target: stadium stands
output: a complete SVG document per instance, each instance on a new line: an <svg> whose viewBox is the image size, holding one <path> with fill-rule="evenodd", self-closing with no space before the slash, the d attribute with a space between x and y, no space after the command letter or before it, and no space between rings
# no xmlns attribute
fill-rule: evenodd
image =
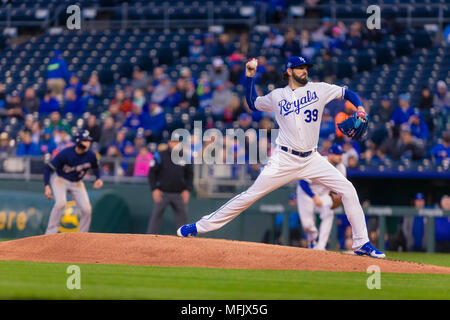
<svg viewBox="0 0 450 320"><path fill-rule="evenodd" d="M202 38L210 31L205 27L191 28L142 28L138 26L132 29L120 29L69 31L58 34L48 32L30 37L22 43L8 46L0 52L0 83L4 83L6 96L23 95L26 88L33 87L41 99L45 92L47 65L54 50L61 50L71 74L76 75L85 85L93 72L97 73L102 87L101 97L94 99L86 98L87 112L99 116L100 126L108 115L107 111L118 89L130 88L135 67L145 71L149 77L156 67L160 66L175 85L180 77L182 68L188 66L196 83L212 70L212 57L203 55L195 58L190 57L190 48L196 38ZM368 107L374 108L380 105L381 97L387 94L396 107L398 96L404 92L411 96L410 104L415 108L419 107L421 87L428 86L435 94L437 81L442 80L450 86L450 50L448 46L436 39L436 35L422 28L383 33L376 39L360 33L361 42L345 42L339 47L328 51L328 36L317 36L320 25L309 29L310 41L308 45L303 45L304 52L312 52L311 57L317 68L311 71L312 80L323 80L325 70L320 67L327 64L325 56L328 52L331 56L330 68L336 83L354 89L364 100ZM173 2L169 1L129 1L125 12L120 1L79 1L80 5L95 7L116 7L108 19L115 20L124 19L124 11L128 20L157 20L162 18L172 20L229 20L254 16L251 10L247 11L238 8L258 6L258 1L222 1L215 3L212 15L204 1ZM254 28L248 35L248 51L245 50L236 31L230 32L231 40L214 53L224 58L229 70L234 62L243 65L248 56L263 56L279 70L283 70L284 59L282 48L262 48L268 33ZM212 118L209 109L190 105L186 108L177 107L164 109L166 126L157 143L168 137L173 130L180 127L192 129L194 120L202 120L205 129L212 125L223 130L236 125L237 116L246 110L241 100L240 111L232 115L232 121ZM449 130L448 110L440 111L432 110L419 110L432 118L431 136L425 142L426 147L425 158L422 162L398 163L393 167L427 171L432 169L431 147L440 141L443 131ZM412 17L416 19L434 17L441 12L446 17L450 11L444 1L414 1L417 5L411 11L398 0L382 2L392 6L392 12L398 18ZM44 1L14 1L0 8L0 16L10 14L17 20L35 19L31 9L42 8ZM346 1L347 7L332 6L336 11L321 10L321 18L330 17L343 21L361 17L361 8L368 6L368 1ZM1 119L0 129L16 139L23 128L24 117L3 115ZM84 115L81 122L71 114L63 115L65 123L73 127L81 127L89 114ZM45 8L51 11L70 1L45 1ZM48 116L34 114L35 120L39 119L43 130L49 123ZM242 85L230 87L238 96L242 97ZM214 34L216 49L221 45L220 34ZM282 35L287 30L283 24L274 28ZM378 123L375 116L374 127L384 126L389 132L389 124ZM242 57L233 62L232 53L240 53ZM152 97L152 89L146 92L147 103ZM372 167L361 160L361 169ZM353 25L344 23L348 30L340 30L346 34ZM385 162L379 165L390 168L390 159ZM265 93L271 84L259 87ZM254 117L254 127L258 127L258 116ZM321 1L321 5L325 7L331 1ZM338 111L329 106L333 116ZM294 5L298 3L288 1L288 5ZM363 153L366 148L364 143L361 147ZM132 92L126 92L132 99Z"/></svg>

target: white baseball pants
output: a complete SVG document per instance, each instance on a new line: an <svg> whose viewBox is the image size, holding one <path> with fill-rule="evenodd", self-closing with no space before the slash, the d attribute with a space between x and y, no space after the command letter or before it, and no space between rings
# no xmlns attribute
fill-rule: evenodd
<svg viewBox="0 0 450 320"><path fill-rule="evenodd" d="M307 239L310 241L317 241L317 242L313 249L325 250L331 232L334 216L331 208L333 201L331 197L328 193L317 195L322 202L322 207L316 207L312 198L297 184L297 203L299 216L303 229L307 235ZM321 221L319 230L317 230L315 222L315 216L314 212L316 208L319 212Z"/></svg>
<svg viewBox="0 0 450 320"><path fill-rule="evenodd" d="M75 201L81 212L79 227L79 232L88 232L90 226L92 209L86 189L83 181L72 182L61 177L54 173L50 177L50 183L53 193L55 199L55 203L50 214L48 225L45 234L51 234L58 233L58 228L60 224L60 220L66 205L67 199L67 192L71 195L73 200Z"/></svg>
<svg viewBox="0 0 450 320"><path fill-rule="evenodd" d="M341 196L346 215L352 227L353 241L353 250L359 249L364 244L369 241L365 218L357 193L352 183L345 178L339 171L317 152L313 152L310 156L303 158L281 150L277 147L263 170L253 184L245 191L234 197L214 212L201 218L196 224L198 234L217 230L232 220L256 201L272 191L294 180L298 180L306 178L323 185Z"/></svg>

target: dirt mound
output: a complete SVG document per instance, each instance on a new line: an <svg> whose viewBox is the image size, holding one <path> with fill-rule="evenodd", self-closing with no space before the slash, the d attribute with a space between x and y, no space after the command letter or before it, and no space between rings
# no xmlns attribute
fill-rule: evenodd
<svg viewBox="0 0 450 320"><path fill-rule="evenodd" d="M203 238L180 238L172 236L125 234L68 233L38 236L9 241L0 243L0 260L14 260L48 262L77 263L93 263L137 265L199 267L253 269L313 270L334 271L354 271L365 272L370 265L378 265L382 272L407 273L441 273L450 274L450 268L438 266L389 260L382 260L339 253L318 251L300 248L257 243Z"/></svg>

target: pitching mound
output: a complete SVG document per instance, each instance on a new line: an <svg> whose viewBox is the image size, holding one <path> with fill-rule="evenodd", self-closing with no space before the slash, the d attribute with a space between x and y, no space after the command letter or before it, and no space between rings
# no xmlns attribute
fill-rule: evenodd
<svg viewBox="0 0 450 320"><path fill-rule="evenodd" d="M92 263L136 265L201 267L249 269L308 270L337 271L354 271L365 272L368 266L375 264L379 266L382 272L407 273L441 273L450 274L450 268L416 263L387 260L382 260L339 253L318 251L300 248L257 243L203 238L180 238L172 236L121 234L71 233L39 236L4 242L0 243L0 260L11 260L70 263Z"/></svg>

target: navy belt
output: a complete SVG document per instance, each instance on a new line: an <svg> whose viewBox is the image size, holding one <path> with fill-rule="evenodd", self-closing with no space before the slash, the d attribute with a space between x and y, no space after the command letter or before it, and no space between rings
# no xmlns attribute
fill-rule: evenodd
<svg viewBox="0 0 450 320"><path fill-rule="evenodd" d="M289 150L289 148L284 146L279 147L284 151L292 154L298 156L303 157L307 157L312 154L315 150L313 150L306 152L301 152L293 150Z"/></svg>

